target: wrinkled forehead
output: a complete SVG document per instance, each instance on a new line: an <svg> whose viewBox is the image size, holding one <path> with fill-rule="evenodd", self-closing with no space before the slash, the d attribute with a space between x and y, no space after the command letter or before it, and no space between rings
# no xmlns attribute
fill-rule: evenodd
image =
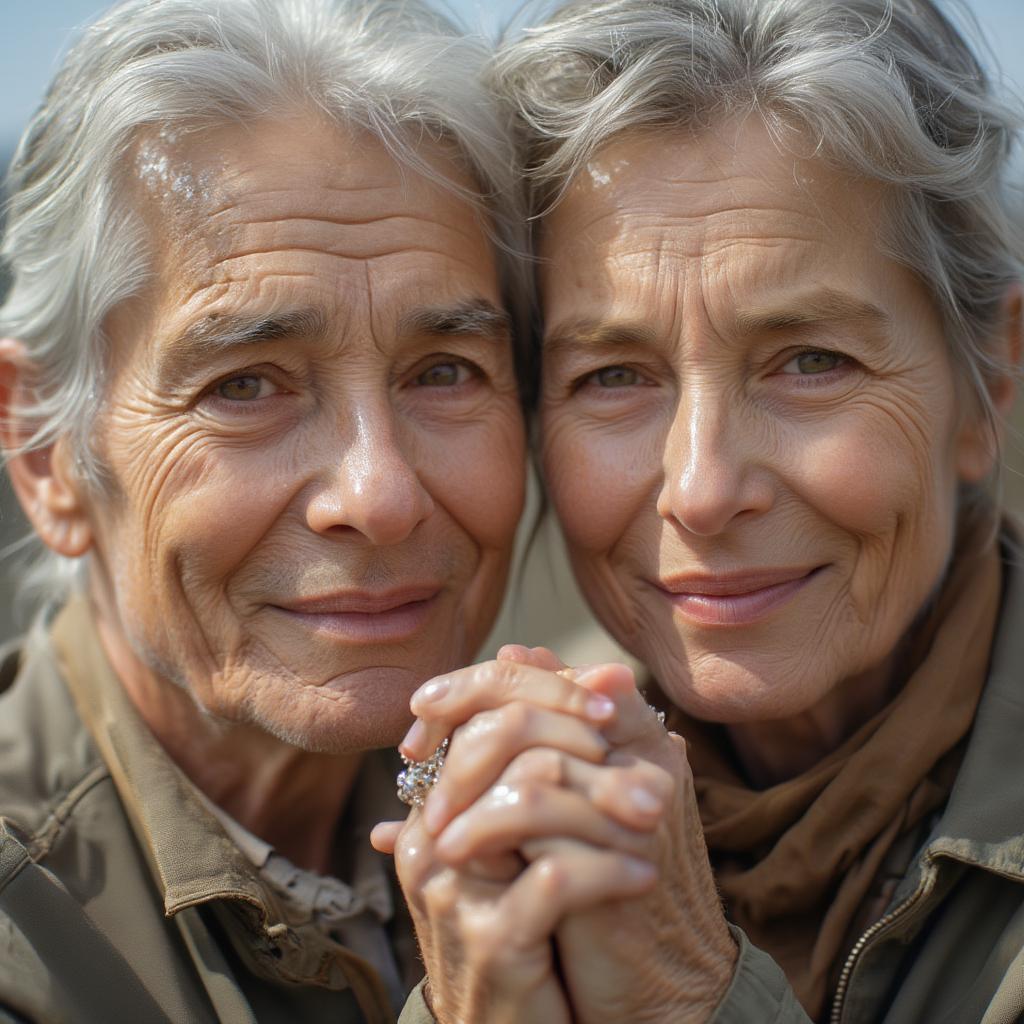
<svg viewBox="0 0 1024 1024"><path fill-rule="evenodd" d="M751 236L803 237L862 225L865 217L875 218L887 197L881 185L857 179L815 153L809 142L794 131L782 138L769 131L760 117L752 116L698 131L669 128L641 130L618 135L598 149L569 182L562 198L543 221L541 236L546 249L591 245L596 239L610 244L623 232L652 227L680 242L712 239L749 228Z"/></svg>
<svg viewBox="0 0 1024 1024"><path fill-rule="evenodd" d="M380 139L357 125L344 125L306 111L259 121L194 131L166 127L149 129L137 139L127 167L127 185L160 250L172 250L176 259L198 246L208 250L232 246L232 226L286 218L321 217L341 223L383 223L399 209L428 209L434 220L464 227L467 221L481 218L465 196L476 193L470 176L461 169L450 146L429 140L416 141L416 158L423 163L418 170L406 166Z"/></svg>

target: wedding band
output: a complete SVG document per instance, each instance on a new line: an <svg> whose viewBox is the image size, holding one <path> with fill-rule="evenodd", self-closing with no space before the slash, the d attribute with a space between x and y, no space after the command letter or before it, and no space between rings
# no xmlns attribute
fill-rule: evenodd
<svg viewBox="0 0 1024 1024"><path fill-rule="evenodd" d="M438 780L450 742L446 737L435 752L428 758L422 761L411 760L402 755L402 759L406 767L397 775L397 795L399 800L411 807L422 807L428 793Z"/></svg>

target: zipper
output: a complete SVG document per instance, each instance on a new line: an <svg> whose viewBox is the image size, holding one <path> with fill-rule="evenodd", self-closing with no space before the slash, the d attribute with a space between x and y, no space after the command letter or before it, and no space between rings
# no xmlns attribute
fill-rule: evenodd
<svg viewBox="0 0 1024 1024"><path fill-rule="evenodd" d="M908 911L932 890L936 873L932 867L913 894L869 927L860 937L851 950L844 964L838 981L830 1018L830 1024L840 1024L846 994L850 978L857 961L866 947L876 935Z"/></svg>

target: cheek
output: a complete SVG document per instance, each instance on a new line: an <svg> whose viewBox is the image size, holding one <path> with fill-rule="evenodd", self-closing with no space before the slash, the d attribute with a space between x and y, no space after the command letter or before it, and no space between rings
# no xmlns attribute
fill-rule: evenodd
<svg viewBox="0 0 1024 1024"><path fill-rule="evenodd" d="M434 502L446 511L481 550L505 550L511 548L522 511L525 493L526 453L525 430L517 401L503 399L495 402L482 419L468 428L465 424L418 439L417 464L421 480Z"/></svg>
<svg viewBox="0 0 1024 1024"><path fill-rule="evenodd" d="M628 429L608 424L586 424L565 406L546 408L542 417L542 463L545 485L569 546L577 552L602 553L614 547L635 522L640 511L649 503L653 508L663 457L656 439L662 437L655 424L637 424Z"/></svg>
<svg viewBox="0 0 1024 1024"><path fill-rule="evenodd" d="M132 560L132 577L173 599L182 588L190 599L200 599L202 591L219 591L277 521L293 495L296 452L275 447L235 447L183 441L172 444L159 444L121 467L122 495L118 529L111 531L107 547L111 554Z"/></svg>
<svg viewBox="0 0 1024 1024"><path fill-rule="evenodd" d="M793 454L792 475L797 488L814 508L846 532L866 538L891 536L897 529L930 529L938 519L951 518L955 499L955 485L951 472L949 425L935 420L916 420L877 408L869 410L849 410L815 433L814 437L784 440L783 447Z"/></svg>

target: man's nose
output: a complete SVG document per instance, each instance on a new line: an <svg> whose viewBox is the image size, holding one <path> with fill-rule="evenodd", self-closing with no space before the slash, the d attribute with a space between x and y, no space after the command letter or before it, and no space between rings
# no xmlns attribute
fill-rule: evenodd
<svg viewBox="0 0 1024 1024"><path fill-rule="evenodd" d="M664 477L657 504L659 514L690 534L712 537L724 532L738 517L766 512L774 502L774 482L765 458L765 425L761 416L724 392L709 386L698 386L682 393L667 438L664 460Z"/></svg>
<svg viewBox="0 0 1024 1024"><path fill-rule="evenodd" d="M398 430L390 410L358 410L348 416L332 461L320 478L306 511L308 526L323 535L355 531L377 547L401 543L433 512L434 503L419 476L416 466L402 446Z"/></svg>

